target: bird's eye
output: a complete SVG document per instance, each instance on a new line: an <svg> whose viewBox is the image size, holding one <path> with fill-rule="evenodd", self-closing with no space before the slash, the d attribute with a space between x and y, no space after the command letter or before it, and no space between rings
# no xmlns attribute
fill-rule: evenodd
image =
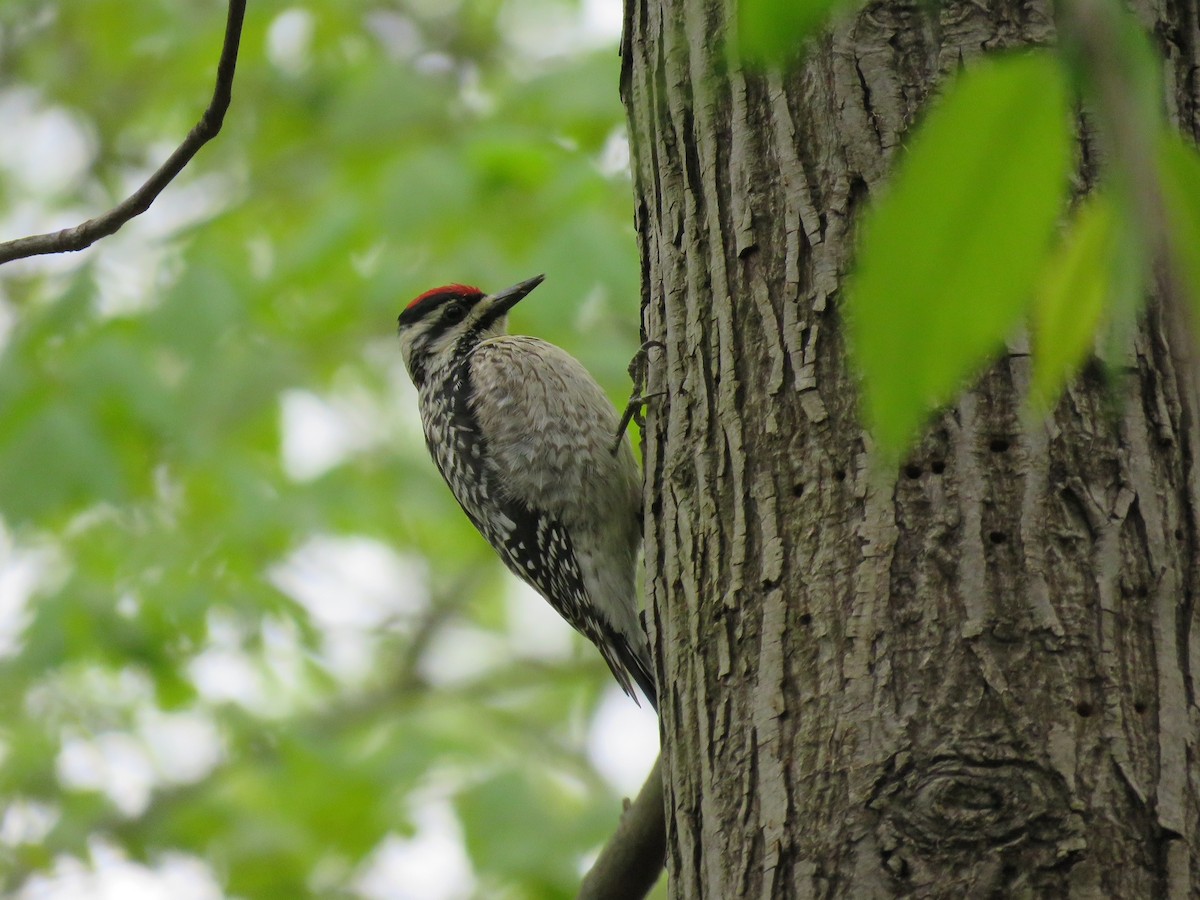
<svg viewBox="0 0 1200 900"><path fill-rule="evenodd" d="M454 302L448 306L443 315L444 321L453 324L461 321L464 317L466 313L466 308L461 302Z"/></svg>

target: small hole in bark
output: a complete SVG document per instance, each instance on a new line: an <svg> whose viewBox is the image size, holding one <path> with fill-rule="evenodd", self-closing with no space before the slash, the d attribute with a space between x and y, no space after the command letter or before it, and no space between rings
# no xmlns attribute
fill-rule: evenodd
<svg viewBox="0 0 1200 900"><path fill-rule="evenodd" d="M1083 718L1088 718L1093 714L1094 710L1093 706L1088 701L1080 701L1075 705L1075 710L1078 715Z"/></svg>
<svg viewBox="0 0 1200 900"><path fill-rule="evenodd" d="M998 545L1005 543L1007 536L1003 531L992 531L989 535L989 539L993 544Z"/></svg>
<svg viewBox="0 0 1200 900"><path fill-rule="evenodd" d="M1134 701L1133 707L1135 712L1141 714L1146 713L1148 706L1144 699L1139 698Z"/></svg>
<svg viewBox="0 0 1200 900"><path fill-rule="evenodd" d="M1177 528L1174 532L1174 536L1176 540L1183 540L1184 535L1182 529Z"/></svg>
<svg viewBox="0 0 1200 900"><path fill-rule="evenodd" d="M797 483L792 486L791 492L793 497L798 498L802 496L806 486L802 483Z"/></svg>
<svg viewBox="0 0 1200 900"><path fill-rule="evenodd" d="M1136 596L1143 599L1148 597L1149 593L1148 589L1143 585L1138 588L1136 592Z"/></svg>
<svg viewBox="0 0 1200 900"><path fill-rule="evenodd" d="M1004 438L993 438L989 444L989 448L992 452L999 453L1007 452L1010 448L1010 442Z"/></svg>
<svg viewBox="0 0 1200 900"><path fill-rule="evenodd" d="M904 470L904 474L910 479L918 479L922 473L922 468L914 464L908 464Z"/></svg>
<svg viewBox="0 0 1200 900"><path fill-rule="evenodd" d="M809 626L812 622L812 615L809 613L802 613L798 618L798 623L802 626Z"/></svg>
<svg viewBox="0 0 1200 900"><path fill-rule="evenodd" d="M835 480L839 482L843 482L846 478L846 474L845 470L839 469L834 472L834 476Z"/></svg>
<svg viewBox="0 0 1200 900"><path fill-rule="evenodd" d="M931 472L936 475L940 475L944 473L945 469L945 462L938 460L932 462L930 468Z"/></svg>

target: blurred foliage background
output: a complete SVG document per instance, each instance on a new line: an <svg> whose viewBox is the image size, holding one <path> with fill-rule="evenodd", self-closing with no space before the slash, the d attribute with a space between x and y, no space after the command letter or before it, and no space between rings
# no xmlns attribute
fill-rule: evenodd
<svg viewBox="0 0 1200 900"><path fill-rule="evenodd" d="M502 569L459 511L428 460L394 336L395 317L410 297L436 284L462 280L494 290L543 271L548 281L515 312L512 325L574 351L622 403L638 334L638 273L618 76L619 0L251 0L231 109L222 132L144 216L82 254L15 262L0 269L0 893L4 896L567 898L656 753L654 716L622 698L597 655ZM107 209L164 160L208 103L226 15L220 0L4 0L0 23L0 240L66 226Z"/></svg>

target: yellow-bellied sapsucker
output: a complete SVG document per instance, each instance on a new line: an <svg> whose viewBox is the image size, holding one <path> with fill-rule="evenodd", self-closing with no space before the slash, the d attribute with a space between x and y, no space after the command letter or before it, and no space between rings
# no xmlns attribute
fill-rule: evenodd
<svg viewBox="0 0 1200 900"><path fill-rule="evenodd" d="M506 334L507 312L543 281L540 275L491 296L472 286L454 284L424 292L410 303L397 319L403 359L416 387L426 441L435 464L468 517L513 572L537 590L566 621L596 645L622 688L636 700L635 683L657 709L657 697L648 644L636 607L636 567L641 538L641 480L627 438L612 448L618 419L612 404L584 367L562 349L536 338Z"/></svg>

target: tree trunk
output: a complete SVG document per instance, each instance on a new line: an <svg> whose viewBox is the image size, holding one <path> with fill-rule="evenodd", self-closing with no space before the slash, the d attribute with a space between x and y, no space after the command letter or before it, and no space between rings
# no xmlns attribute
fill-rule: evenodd
<svg viewBox="0 0 1200 900"><path fill-rule="evenodd" d="M749 75L724 59L732 0L628 0L623 92L629 113L643 270L644 335L664 346L650 349L647 392L666 392L649 406L645 439L649 626L659 665L671 895L676 898L873 897L1200 897L1200 723L1194 672L1200 669L1197 393L1186 342L1154 297L1111 385L1095 365L1069 388L1050 421L1030 426L1019 417L1031 367L1024 348L1015 347L937 422L892 481L873 472L857 413L839 303L859 211L880 188L904 134L944 78L988 50L1054 41L1054 24L1047 3L878 2L832 29L789 74ZM1197 128L1197 0L1179 0L1146 14L1167 53L1168 108L1187 130ZM1092 148L1084 146L1080 175L1090 181Z"/></svg>

